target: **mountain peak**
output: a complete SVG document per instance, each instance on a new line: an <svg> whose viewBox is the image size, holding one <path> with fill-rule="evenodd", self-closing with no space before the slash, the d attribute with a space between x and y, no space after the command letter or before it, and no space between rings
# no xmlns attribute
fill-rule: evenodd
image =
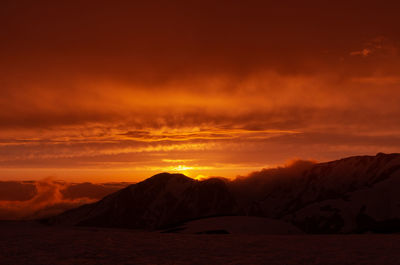
<svg viewBox="0 0 400 265"><path fill-rule="evenodd" d="M158 182L167 183L171 181L172 180L180 182L193 181L195 181L194 180L182 174L178 173L170 173L164 172L155 175L145 180L144 182Z"/></svg>

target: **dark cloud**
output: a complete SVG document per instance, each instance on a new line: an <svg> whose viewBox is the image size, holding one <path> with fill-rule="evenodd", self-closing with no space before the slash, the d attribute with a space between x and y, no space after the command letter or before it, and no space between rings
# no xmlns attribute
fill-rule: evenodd
<svg viewBox="0 0 400 265"><path fill-rule="evenodd" d="M25 201L30 199L34 197L36 193L36 188L34 184L35 183L25 182L6 181L4 182L0 182L0 201Z"/></svg>
<svg viewBox="0 0 400 265"><path fill-rule="evenodd" d="M398 39L397 17L398 2L366 4L362 1L352 1L352 3L321 3L317 1L276 3L267 3L263 1L251 1L245 4L241 1L197 2L164 1L155 3L131 3L125 1L111 4L107 1L89 1L84 3L39 1L34 4L26 1L6 1L2 6L2 33L7 42L1 42L1 49L5 59L9 62L7 68L17 76L16 70L20 68L19 75L32 74L30 70L34 71L34 75L57 76L111 76L118 79L132 79L138 82L152 83L156 80L163 82L167 79L183 78L195 74L221 73L226 72L237 74L251 73L257 70L271 69L287 73L295 73L330 69L338 54L347 55L369 40L381 36Z"/></svg>

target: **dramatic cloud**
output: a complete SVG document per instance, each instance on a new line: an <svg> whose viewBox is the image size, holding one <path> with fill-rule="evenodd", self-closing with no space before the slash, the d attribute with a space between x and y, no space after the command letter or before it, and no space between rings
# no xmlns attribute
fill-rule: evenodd
<svg viewBox="0 0 400 265"><path fill-rule="evenodd" d="M400 127L399 85L400 56L399 3L366 3L362 1L323 3L319 1L267 3L263 1L203 1L199 2L161 1L142 3L122 1L86 1L82 3L63 1L6 1L2 2L0 10L0 59L0 178L22 180L52 176L70 181L137 181L162 171L181 171L190 176L235 176L281 164L295 157L322 161L350 155L398 151Z"/></svg>

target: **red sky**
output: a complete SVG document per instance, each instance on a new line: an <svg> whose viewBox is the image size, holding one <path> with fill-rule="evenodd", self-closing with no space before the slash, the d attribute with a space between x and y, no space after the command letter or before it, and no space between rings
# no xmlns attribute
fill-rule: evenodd
<svg viewBox="0 0 400 265"><path fill-rule="evenodd" d="M103 1L32 1L4 0L0 5L0 179L36 179L49 176L74 181L136 181L162 171L180 171L192 177L200 175L232 177L266 167L279 165L296 158L324 161L351 155L398 152L400 145L400 29L399 2L395 1L220 1Z"/></svg>

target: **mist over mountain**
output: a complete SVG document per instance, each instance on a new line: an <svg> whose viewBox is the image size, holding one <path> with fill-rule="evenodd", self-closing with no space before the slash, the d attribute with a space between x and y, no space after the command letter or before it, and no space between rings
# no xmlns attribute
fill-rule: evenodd
<svg viewBox="0 0 400 265"><path fill-rule="evenodd" d="M272 218L293 224L303 231L309 233L396 232L400 231L400 196L398 192L400 188L400 154L384 154L380 153L375 156L358 156L325 163L316 164L309 161L297 161L286 167L262 170L251 174L247 178L240 177L232 181L216 178L200 181L191 179L181 174L158 174L144 181L129 186L106 197L98 202L82 206L46 220L50 224L156 229L170 227L175 224L208 217L234 215Z"/></svg>

